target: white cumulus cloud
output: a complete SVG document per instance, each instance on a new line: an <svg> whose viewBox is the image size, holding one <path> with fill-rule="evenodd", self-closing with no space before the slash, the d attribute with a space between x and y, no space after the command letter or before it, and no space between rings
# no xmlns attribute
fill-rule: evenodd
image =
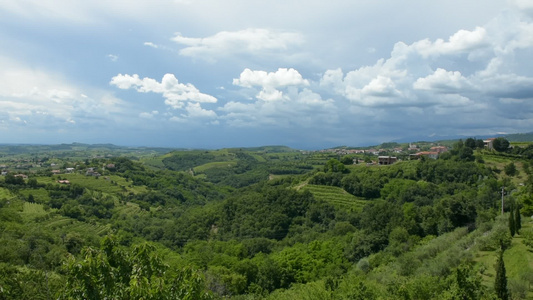
<svg viewBox="0 0 533 300"><path fill-rule="evenodd" d="M229 55L240 54L246 53L247 54L257 55L275 52L281 52L286 50L293 45L298 45L303 42L303 38L301 34L294 32L280 31L258 28L250 28L245 30L235 31L221 31L212 36L201 38L196 38L186 37L179 33L171 40L185 47L179 51L180 55L210 60Z"/></svg>
<svg viewBox="0 0 533 300"><path fill-rule="evenodd" d="M240 75L239 79L233 79L233 84L239 86L248 88L261 87L261 91L257 94L256 98L266 101L282 100L284 98L283 93L280 89L292 86L296 87L303 86L309 86L309 81L303 78L301 74L296 69L279 68L276 72L254 71L247 68Z"/></svg>
<svg viewBox="0 0 533 300"><path fill-rule="evenodd" d="M155 117L155 116L159 114L159 112L157 111L152 111L150 112L143 112L139 114L139 117L146 119L151 119Z"/></svg>
<svg viewBox="0 0 533 300"><path fill-rule="evenodd" d="M427 39L416 42L410 47L413 49L425 58L430 56L445 55L450 55L463 53L473 51L473 50L485 47L489 45L489 40L485 28L481 27L477 27L472 31L464 30L460 30L453 35L446 42L442 39L438 39L434 42L432 42Z"/></svg>
<svg viewBox="0 0 533 300"><path fill-rule="evenodd" d="M414 89L432 91L440 92L445 93L452 93L464 91L468 89L471 85L465 77L463 77L461 73L457 71L447 71L439 67L434 73L427 76L423 78L419 78L415 81L413 85Z"/></svg>
<svg viewBox="0 0 533 300"><path fill-rule="evenodd" d="M159 49L159 46L151 42L144 42L143 45L157 49L158 47Z"/></svg>
<svg viewBox="0 0 533 300"><path fill-rule="evenodd" d="M382 76L377 76L364 87L361 91L364 95L368 95L378 97L392 97L400 95L400 91L397 90L394 83L390 78Z"/></svg>
<svg viewBox="0 0 533 300"><path fill-rule="evenodd" d="M216 112L211 110L203 109L199 103L188 103L185 108L185 112L177 116L173 116L168 120L175 122L183 123L187 123L196 122L194 123L202 122L207 124L216 125L218 124L217 116Z"/></svg>
<svg viewBox="0 0 533 300"><path fill-rule="evenodd" d="M117 56L119 55L109 54L107 56L110 61L115 62L117 61L119 57Z"/></svg>
<svg viewBox="0 0 533 300"><path fill-rule="evenodd" d="M339 110L332 99L323 100L320 94L314 92L305 87L302 91L290 90L286 96L289 101L258 101L251 103L244 103L231 101L218 109L226 114L219 117L231 126L238 127L247 127L270 126L277 128L304 127L307 128L317 128L337 123L339 120Z"/></svg>
<svg viewBox="0 0 533 300"><path fill-rule="evenodd" d="M193 85L189 83L185 84L179 82L175 75L171 74L165 74L160 82L154 79L146 77L141 79L138 74L131 75L125 74L126 75L119 74L111 79L110 84L116 86L121 89L128 89L132 88L140 92L150 92L162 94L165 99L165 103L171 107L177 109L183 107L184 103L189 101L194 102L216 103L217 99L210 95L202 93Z"/></svg>
<svg viewBox="0 0 533 300"><path fill-rule="evenodd" d="M320 81L320 86L351 101L354 105L365 106L410 107L424 108L430 106L438 107L451 105L455 107L468 105L480 108L486 107L486 101L491 101L496 107L504 104L498 99L522 99L531 98L533 74L530 70L521 66L521 61L525 63L533 50L533 23L520 15L510 12L505 12L485 25L476 27L472 30L459 30L447 39L437 39L433 41L425 39L408 44L399 41L395 44L389 58L379 58L375 64L364 66L346 73L339 69L326 70Z"/></svg>

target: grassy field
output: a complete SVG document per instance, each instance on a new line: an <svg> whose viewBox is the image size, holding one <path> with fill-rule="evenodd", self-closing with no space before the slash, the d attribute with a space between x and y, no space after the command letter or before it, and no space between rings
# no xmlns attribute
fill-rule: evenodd
<svg viewBox="0 0 533 300"><path fill-rule="evenodd" d="M344 189L337 187L332 186L314 185L307 184L300 187L301 190L309 190L314 196L318 200L322 200L327 202L338 208L360 210L369 202L356 197L348 193Z"/></svg>

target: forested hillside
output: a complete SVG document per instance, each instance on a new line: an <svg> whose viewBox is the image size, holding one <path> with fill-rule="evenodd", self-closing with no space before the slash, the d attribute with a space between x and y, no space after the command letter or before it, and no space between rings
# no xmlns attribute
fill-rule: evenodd
<svg viewBox="0 0 533 300"><path fill-rule="evenodd" d="M163 151L159 149L126 149L107 146L5 146L0 161L0 299L407 299L499 299L504 291L513 299L533 299L533 208L532 145L522 141L500 151L486 149L473 139L458 142L434 159L405 151L394 164L379 165L378 155L354 151L300 151L284 147L236 148L232 149ZM506 274L502 274L498 265L505 265Z"/></svg>

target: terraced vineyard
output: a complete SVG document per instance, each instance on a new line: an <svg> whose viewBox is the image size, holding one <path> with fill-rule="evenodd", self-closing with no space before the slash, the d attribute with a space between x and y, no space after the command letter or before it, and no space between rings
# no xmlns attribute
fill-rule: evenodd
<svg viewBox="0 0 533 300"><path fill-rule="evenodd" d="M338 208L360 210L367 204L367 201L356 197L350 194L343 189L338 187L331 186L315 185L308 184L301 187L302 190L308 190L314 195L317 200L322 200L327 202Z"/></svg>
<svg viewBox="0 0 533 300"><path fill-rule="evenodd" d="M200 173L212 168L224 168L231 167L237 165L237 161L225 161L221 162L212 162L201 165L193 168L193 171L196 173Z"/></svg>
<svg viewBox="0 0 533 300"><path fill-rule="evenodd" d="M141 209L138 204L128 202L125 204L115 204L115 213L113 214L120 215L143 215L148 214L148 212L144 210Z"/></svg>
<svg viewBox="0 0 533 300"><path fill-rule="evenodd" d="M36 188L32 189L27 189L19 191L19 193L25 197L27 200L30 194L34 197L34 201L38 203L47 203L50 199L49 195L47 190L43 188Z"/></svg>
<svg viewBox="0 0 533 300"><path fill-rule="evenodd" d="M37 218L46 216L48 214L52 211L57 211L54 209L49 210L51 211L46 211L43 206L43 205L35 203L24 202L23 205L23 210L21 213L21 215L24 219L29 220L33 220Z"/></svg>
<svg viewBox="0 0 533 300"><path fill-rule="evenodd" d="M111 228L110 225L92 224L84 222L79 221L74 219L62 216L55 216L41 223L43 227L56 231L68 228L68 231L95 233L99 235L104 235L110 232Z"/></svg>
<svg viewBox="0 0 533 300"><path fill-rule="evenodd" d="M0 188L0 199L8 199L12 197L14 196L10 193L10 191L4 188Z"/></svg>

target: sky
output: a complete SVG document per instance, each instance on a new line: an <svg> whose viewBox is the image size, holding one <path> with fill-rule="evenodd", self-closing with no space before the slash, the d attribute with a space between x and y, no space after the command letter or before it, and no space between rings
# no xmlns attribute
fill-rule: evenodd
<svg viewBox="0 0 533 300"><path fill-rule="evenodd" d="M127 146L151 146L185 148L214 148L283 145L301 149L321 149L339 145L356 146L376 145L384 142L441 138L453 136L482 136L533 131L533 0L458 0L438 1L416 0L321 0L298 1L294 0L157 0L153 1L93 0L0 0L0 143L108 143Z"/></svg>

